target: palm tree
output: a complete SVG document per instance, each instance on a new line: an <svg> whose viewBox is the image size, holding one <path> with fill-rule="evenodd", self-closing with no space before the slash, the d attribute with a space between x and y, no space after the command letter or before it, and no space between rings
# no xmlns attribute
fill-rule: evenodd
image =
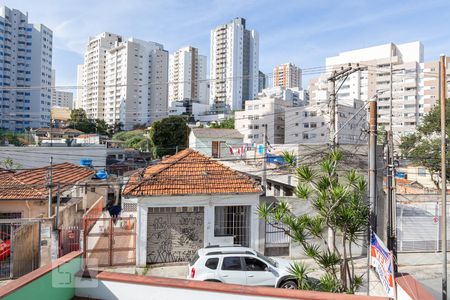
<svg viewBox="0 0 450 300"><path fill-rule="evenodd" d="M338 175L339 165L342 159L342 153L338 151L333 151L326 156L316 169L306 165L299 166L296 170L299 183L295 191L296 197L309 201L315 214L295 215L288 204L282 201L272 205L261 204L258 209L260 217L273 226L280 229L301 245L305 255L313 259L325 274L320 279L318 285L310 285L311 288L334 292L341 292L354 293L362 284L361 277L356 276L354 268L351 246L365 231L367 227L369 211L366 196L366 183L363 177L356 174L355 170L348 171L344 176ZM291 271L296 278L306 273L294 265ZM342 249L337 249L335 239L337 234L342 240ZM328 232L332 235L333 239L328 239ZM286 225L279 227L278 222Z"/></svg>

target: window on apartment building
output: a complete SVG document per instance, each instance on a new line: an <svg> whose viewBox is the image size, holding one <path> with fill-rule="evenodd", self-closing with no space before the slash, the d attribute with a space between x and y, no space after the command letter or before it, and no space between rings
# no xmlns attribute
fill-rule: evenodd
<svg viewBox="0 0 450 300"><path fill-rule="evenodd" d="M309 123L303 123L303 127L305 128L309 128Z"/></svg>
<svg viewBox="0 0 450 300"><path fill-rule="evenodd" d="M295 123L295 126L299 126L299 123Z"/></svg>
<svg viewBox="0 0 450 300"><path fill-rule="evenodd" d="M306 110L304 113L303 111L303 116L306 117L308 117L308 113Z"/></svg>
<svg viewBox="0 0 450 300"><path fill-rule="evenodd" d="M309 139L309 135L307 133L303 133L302 139L306 140Z"/></svg>
<svg viewBox="0 0 450 300"><path fill-rule="evenodd" d="M313 128L317 128L317 123L310 123L310 127Z"/></svg>

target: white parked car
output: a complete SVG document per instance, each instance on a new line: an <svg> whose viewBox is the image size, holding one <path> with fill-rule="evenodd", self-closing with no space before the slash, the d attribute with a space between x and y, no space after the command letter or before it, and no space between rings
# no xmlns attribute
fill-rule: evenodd
<svg viewBox="0 0 450 300"><path fill-rule="evenodd" d="M210 246L199 249L189 264L189 270L187 278L192 280L217 282L246 285L279 287L289 289L297 289L297 282L293 279L288 270L290 266L291 262L283 259L269 258L250 248L238 246Z"/></svg>

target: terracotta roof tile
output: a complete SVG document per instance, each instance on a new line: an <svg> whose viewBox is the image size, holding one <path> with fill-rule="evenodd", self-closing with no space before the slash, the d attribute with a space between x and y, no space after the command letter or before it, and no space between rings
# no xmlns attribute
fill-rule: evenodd
<svg viewBox="0 0 450 300"><path fill-rule="evenodd" d="M3 168L0 168L0 176L5 175L12 174L16 171L7 169Z"/></svg>
<svg viewBox="0 0 450 300"><path fill-rule="evenodd" d="M216 161L198 152L191 149L186 149L173 156L170 157L155 165L147 167L144 171L134 174L130 179L124 190L124 195L133 196L181 195L216 194L255 193L260 193L261 189L258 183L249 177L241 173L231 169Z"/></svg>
<svg viewBox="0 0 450 300"><path fill-rule="evenodd" d="M31 200L48 199L48 194L47 179L49 171L49 167L42 167L0 176L0 200ZM93 170L67 163L53 165L52 170L52 177L54 185L60 184L60 192L68 189L78 182L91 178L96 172ZM54 188L53 192L56 196L56 188Z"/></svg>

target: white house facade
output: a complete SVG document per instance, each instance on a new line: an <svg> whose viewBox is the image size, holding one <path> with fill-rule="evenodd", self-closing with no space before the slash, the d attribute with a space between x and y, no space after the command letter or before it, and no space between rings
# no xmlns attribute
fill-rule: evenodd
<svg viewBox="0 0 450 300"><path fill-rule="evenodd" d="M259 250L262 245L259 233L259 221L257 211L261 190L258 184L248 177L236 171L230 169L218 162L192 149L186 149L164 160L158 165L150 166L143 171L132 176L124 191L123 205L130 207L135 206L137 219L136 262L137 266L144 266L150 263L159 263L189 261L198 249L210 245L229 245L238 244Z"/></svg>

